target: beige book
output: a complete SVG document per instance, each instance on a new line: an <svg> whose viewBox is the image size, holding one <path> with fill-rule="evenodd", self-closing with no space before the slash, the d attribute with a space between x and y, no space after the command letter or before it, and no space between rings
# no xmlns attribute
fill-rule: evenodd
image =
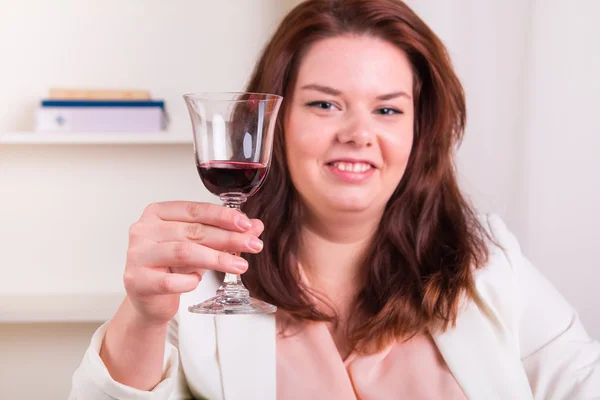
<svg viewBox="0 0 600 400"><path fill-rule="evenodd" d="M149 100L151 99L149 91L143 90L133 90L89 89L74 89L50 88L49 99L54 100Z"/></svg>

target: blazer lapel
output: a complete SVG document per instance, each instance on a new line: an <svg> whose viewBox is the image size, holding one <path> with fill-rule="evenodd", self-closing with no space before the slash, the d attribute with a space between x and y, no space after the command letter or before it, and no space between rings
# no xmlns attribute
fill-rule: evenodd
<svg viewBox="0 0 600 400"><path fill-rule="evenodd" d="M203 315L188 313L187 308L214 295L221 282L218 275L209 271L204 275L202 283L195 291L182 295L178 318L180 322L179 336L180 358L184 368L189 387L192 392L198 392L195 387L202 388L203 395L212 399L236 400L257 399L276 400L276 327L274 314L266 315Z"/></svg>
<svg viewBox="0 0 600 400"><path fill-rule="evenodd" d="M455 327L437 335L432 336L448 366L466 395L470 400L533 399L529 383L519 358L511 351L512 347L502 343L498 335L501 328L495 326L491 317L486 317L481 307L485 307L480 300L467 302L463 311L459 317Z"/></svg>
<svg viewBox="0 0 600 400"><path fill-rule="evenodd" d="M215 317L215 325L217 345L217 355L220 366L224 400L231 400L253 399L276 400L276 327L274 314L267 315L225 315Z"/></svg>

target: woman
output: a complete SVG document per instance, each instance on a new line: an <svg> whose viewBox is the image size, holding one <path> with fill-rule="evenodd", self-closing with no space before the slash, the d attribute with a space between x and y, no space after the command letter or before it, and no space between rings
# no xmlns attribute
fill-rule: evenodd
<svg viewBox="0 0 600 400"><path fill-rule="evenodd" d="M270 174L263 188L244 207L253 219L217 205L175 201L150 205L132 227L124 280L127 296L114 318L98 330L74 378L72 398L162 399L200 397L211 399L388 399L578 399L600 397L600 345L587 336L574 311L521 254L517 242L497 216L476 216L458 189L453 166L453 149L462 136L465 123L465 97L442 43L406 5L397 0L307 0L287 15L262 54L247 90L284 95ZM279 307L274 316L208 317L189 314L186 307L212 295L220 280L213 271L240 272L252 295ZM217 251L224 248L246 252L252 267L243 259Z"/></svg>

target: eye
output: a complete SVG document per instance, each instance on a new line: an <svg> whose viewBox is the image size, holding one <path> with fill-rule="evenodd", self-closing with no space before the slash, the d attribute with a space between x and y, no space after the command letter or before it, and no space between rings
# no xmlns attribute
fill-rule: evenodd
<svg viewBox="0 0 600 400"><path fill-rule="evenodd" d="M338 109L336 106L331 103L324 101L315 101L307 104L308 108L309 107L317 108L321 110L329 111L333 109Z"/></svg>
<svg viewBox="0 0 600 400"><path fill-rule="evenodd" d="M389 108L385 107L386 108L381 108L376 111L377 114L389 116L387 115L402 114L403 114L403 112L399 110L393 108Z"/></svg>

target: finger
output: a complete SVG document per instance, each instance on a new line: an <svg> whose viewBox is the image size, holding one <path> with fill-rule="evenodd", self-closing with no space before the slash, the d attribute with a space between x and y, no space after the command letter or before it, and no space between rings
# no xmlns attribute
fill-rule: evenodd
<svg viewBox="0 0 600 400"><path fill-rule="evenodd" d="M197 223L178 222L168 221L161 221L150 224L146 227L146 237L158 243L171 242L176 242L188 240L216 250L225 250L233 252L244 252L257 253L261 251L263 247L262 241L255 236L248 233L243 233L230 231L208 225Z"/></svg>
<svg viewBox="0 0 600 400"><path fill-rule="evenodd" d="M206 271L206 270L202 268L188 267L179 267L175 268L170 268L171 273L186 274L190 274L195 273L200 275L203 276Z"/></svg>
<svg viewBox="0 0 600 400"><path fill-rule="evenodd" d="M157 217L166 221L196 222L231 230L242 232L247 231L252 225L248 217L244 214L234 209L210 203L204 203L181 201L165 202L155 203L148 206L144 212L144 216L151 217Z"/></svg>
<svg viewBox="0 0 600 400"><path fill-rule="evenodd" d="M179 242L172 242L156 243L141 249L130 249L128 256L128 261L134 265L138 265L150 267L169 267L176 272L176 267L188 267L205 269L238 274L245 272L248 266L247 262L243 258L224 252L212 249L208 247L189 241L183 241Z"/></svg>
<svg viewBox="0 0 600 400"><path fill-rule="evenodd" d="M257 237L261 235L264 230L264 225L261 220L257 219L251 219L250 221L252 224L251 228L246 232L250 234L251 234Z"/></svg>
<svg viewBox="0 0 600 400"><path fill-rule="evenodd" d="M177 294L189 292L195 289L198 285L202 278L200 274L193 273L189 274L183 274L163 272L155 269L143 269L139 268L126 272L124 279L125 287L128 293L134 293L140 296L162 295L169 294Z"/></svg>

